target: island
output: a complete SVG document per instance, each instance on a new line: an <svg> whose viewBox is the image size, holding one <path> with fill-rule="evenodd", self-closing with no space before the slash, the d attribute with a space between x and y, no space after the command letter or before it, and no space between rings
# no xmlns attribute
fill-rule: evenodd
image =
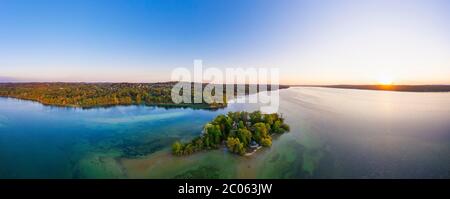
<svg viewBox="0 0 450 199"><path fill-rule="evenodd" d="M26 100L32 100L47 105L69 107L79 107L84 108L103 107L119 105L142 105L172 107L186 107L206 109L216 109L226 107L228 97L224 94L224 103L207 103L203 101L203 103L183 103L177 104L172 101L171 96L172 89L177 82L145 83L73 83L55 82L49 83L41 82L39 83L0 83L0 97L8 97ZM245 94L251 94L249 85L245 85ZM286 88L289 86L284 86L280 85L279 88ZM194 91L192 88L192 96L194 96ZM237 95L237 89L235 89L235 95ZM205 87L206 83L201 85ZM194 88L193 82L191 87ZM270 85L268 90L271 90Z"/></svg>
<svg viewBox="0 0 450 199"><path fill-rule="evenodd" d="M240 112L230 112L225 115L223 114L219 115L210 122L205 124L200 136L196 137L189 142L185 143L178 141L174 142L172 146L172 153L178 156L191 154L198 151L216 149L222 147L226 148L230 152L240 155L250 155L261 147L270 147L272 144L272 135L281 134L290 131L290 127L284 122L284 118L279 113L263 114L259 111L249 113L244 111Z"/></svg>

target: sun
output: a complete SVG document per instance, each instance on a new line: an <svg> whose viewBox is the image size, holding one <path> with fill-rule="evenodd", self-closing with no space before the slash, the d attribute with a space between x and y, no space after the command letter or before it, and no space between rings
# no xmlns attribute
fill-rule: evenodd
<svg viewBox="0 0 450 199"><path fill-rule="evenodd" d="M391 76L387 75L380 75L378 78L377 82L379 83L377 84L384 85L392 85L393 83L393 78Z"/></svg>

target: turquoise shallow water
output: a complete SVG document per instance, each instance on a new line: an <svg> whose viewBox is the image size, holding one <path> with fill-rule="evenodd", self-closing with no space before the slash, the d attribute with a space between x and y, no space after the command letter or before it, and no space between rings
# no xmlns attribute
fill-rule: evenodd
<svg viewBox="0 0 450 199"><path fill-rule="evenodd" d="M199 134L204 124L219 114L237 110L256 110L258 105L251 104L231 104L227 108L215 111L180 108L169 109L157 107L135 106L121 106L106 108L86 109L51 107L32 102L14 99L0 98L0 178L450 178L450 93L415 93L312 88L301 87L280 90L280 111L291 126L292 131L274 139L273 146L250 157L241 157L219 150L199 153L188 157L172 157L168 149L174 140L187 140Z"/></svg>

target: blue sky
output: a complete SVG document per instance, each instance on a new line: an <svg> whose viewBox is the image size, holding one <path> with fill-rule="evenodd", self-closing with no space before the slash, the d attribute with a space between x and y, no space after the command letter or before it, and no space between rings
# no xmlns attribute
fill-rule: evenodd
<svg viewBox="0 0 450 199"><path fill-rule="evenodd" d="M1 0L0 8L0 81L106 81L151 82L170 80L171 70L177 67L192 67L193 59L202 59L206 67L279 67L282 83L297 84L375 83L381 77L390 77L395 83L416 84L428 83L437 84L450 84L450 2L443 0L344 1L322 0L312 1L290 0L184 0L136 1L64 0L60 1L38 0Z"/></svg>

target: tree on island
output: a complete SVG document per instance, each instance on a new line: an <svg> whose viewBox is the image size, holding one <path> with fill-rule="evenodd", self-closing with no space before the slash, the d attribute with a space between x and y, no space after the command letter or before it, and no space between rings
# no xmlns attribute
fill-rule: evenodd
<svg viewBox="0 0 450 199"><path fill-rule="evenodd" d="M257 111L250 113L243 111L241 112L230 112L225 115L219 115L210 122L205 125L201 135L187 143L183 143L176 141L172 146L172 151L174 155L188 155L201 150L217 149L221 146L227 147L230 152L241 155L244 155L248 149L252 148L252 143L257 146L270 147L272 144L272 134L281 134L290 130L289 126L284 123L284 119L278 113L268 114L263 114L259 111Z"/></svg>

